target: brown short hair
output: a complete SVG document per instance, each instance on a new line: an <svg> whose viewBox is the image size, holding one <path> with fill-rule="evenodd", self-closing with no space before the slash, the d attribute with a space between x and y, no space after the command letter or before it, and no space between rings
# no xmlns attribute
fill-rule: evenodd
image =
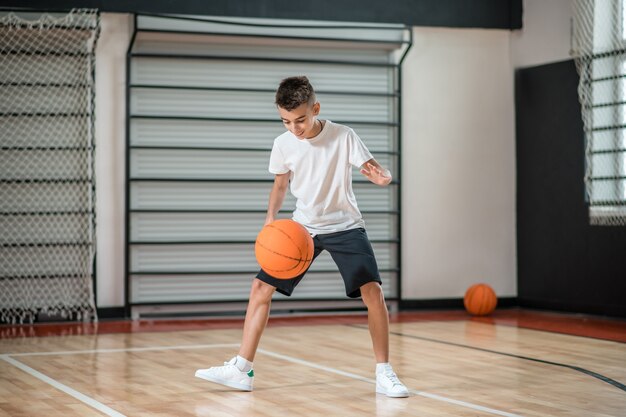
<svg viewBox="0 0 626 417"><path fill-rule="evenodd" d="M313 104L316 100L316 96L313 88L306 76L296 76L283 79L278 87L275 98L275 104L279 107L289 111L294 109L305 103Z"/></svg>

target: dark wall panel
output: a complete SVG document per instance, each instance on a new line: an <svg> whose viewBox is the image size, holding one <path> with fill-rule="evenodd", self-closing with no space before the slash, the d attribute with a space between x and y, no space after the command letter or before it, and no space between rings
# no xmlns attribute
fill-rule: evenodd
<svg viewBox="0 0 626 417"><path fill-rule="evenodd" d="M519 29L522 25L522 0L390 0L386 1L372 0L318 0L310 2L287 0L140 0L133 1L109 0L4 0L0 3L4 7L33 8L46 10L67 9L74 7L92 8L113 12L140 12L194 14L205 15L342 21L401 23L415 26L469 27Z"/></svg>
<svg viewBox="0 0 626 417"><path fill-rule="evenodd" d="M626 316L626 227L590 226L584 192L584 133L577 93L578 77L573 60L518 70L516 74L517 208L518 278L518 296L520 305L525 306L587 313Z"/></svg>

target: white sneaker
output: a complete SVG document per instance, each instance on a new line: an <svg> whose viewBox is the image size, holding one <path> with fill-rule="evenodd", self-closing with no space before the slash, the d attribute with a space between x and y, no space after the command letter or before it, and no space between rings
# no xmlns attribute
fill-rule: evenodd
<svg viewBox="0 0 626 417"><path fill-rule="evenodd" d="M227 386L233 388L245 391L252 391L253 389L254 371L252 370L246 373L239 370L235 365L236 361L236 356L228 362L224 362L224 366L214 367L207 369L200 369L196 371L195 376L199 378Z"/></svg>
<svg viewBox="0 0 626 417"><path fill-rule="evenodd" d="M384 368L376 373L376 392L379 393L384 394L389 397L400 398L409 396L408 388L400 381L390 365L386 365Z"/></svg>

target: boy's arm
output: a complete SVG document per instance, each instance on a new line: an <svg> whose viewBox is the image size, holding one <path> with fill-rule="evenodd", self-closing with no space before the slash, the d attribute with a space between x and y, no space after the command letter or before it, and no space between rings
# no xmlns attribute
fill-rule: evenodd
<svg viewBox="0 0 626 417"><path fill-rule="evenodd" d="M276 174L271 192L270 191L269 201L265 225L272 223L275 219L275 217L282 206L288 185L289 184L290 172L283 174Z"/></svg>
<svg viewBox="0 0 626 417"><path fill-rule="evenodd" d="M371 182L380 186L385 186L389 184L392 180L392 176L389 170L384 168L373 158L362 164L360 172Z"/></svg>

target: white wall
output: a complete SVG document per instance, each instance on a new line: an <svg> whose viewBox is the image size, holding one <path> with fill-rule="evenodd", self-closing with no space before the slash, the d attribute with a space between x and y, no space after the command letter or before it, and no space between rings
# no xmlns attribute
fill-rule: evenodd
<svg viewBox="0 0 626 417"><path fill-rule="evenodd" d="M414 47L405 60L403 86L403 205L402 296L407 299L450 298L461 297L468 286L476 282L491 284L499 296L516 296L515 165L514 97L514 68L539 65L569 59L572 10L572 0L524 0L523 29L514 32L493 30L414 28Z"/></svg>
<svg viewBox="0 0 626 417"><path fill-rule="evenodd" d="M571 59L569 54L571 46L570 42L572 11L572 0L524 0L523 7L523 29L511 32L511 61L514 68L532 66Z"/></svg>
<svg viewBox="0 0 626 417"><path fill-rule="evenodd" d="M126 14L102 13L101 18L101 32L96 51L96 170L97 238L97 264L96 268L97 286L97 304L99 308L124 305L124 273L125 159L125 100L126 52L132 33L132 18Z"/></svg>
<svg viewBox="0 0 626 417"><path fill-rule="evenodd" d="M485 282L492 286L499 296L516 296L515 206L515 160L513 74L509 58L509 31L498 30L415 28L413 47L403 66L403 133L402 154L403 162L402 183L403 203L402 296L407 299L460 298L471 284Z"/></svg>

